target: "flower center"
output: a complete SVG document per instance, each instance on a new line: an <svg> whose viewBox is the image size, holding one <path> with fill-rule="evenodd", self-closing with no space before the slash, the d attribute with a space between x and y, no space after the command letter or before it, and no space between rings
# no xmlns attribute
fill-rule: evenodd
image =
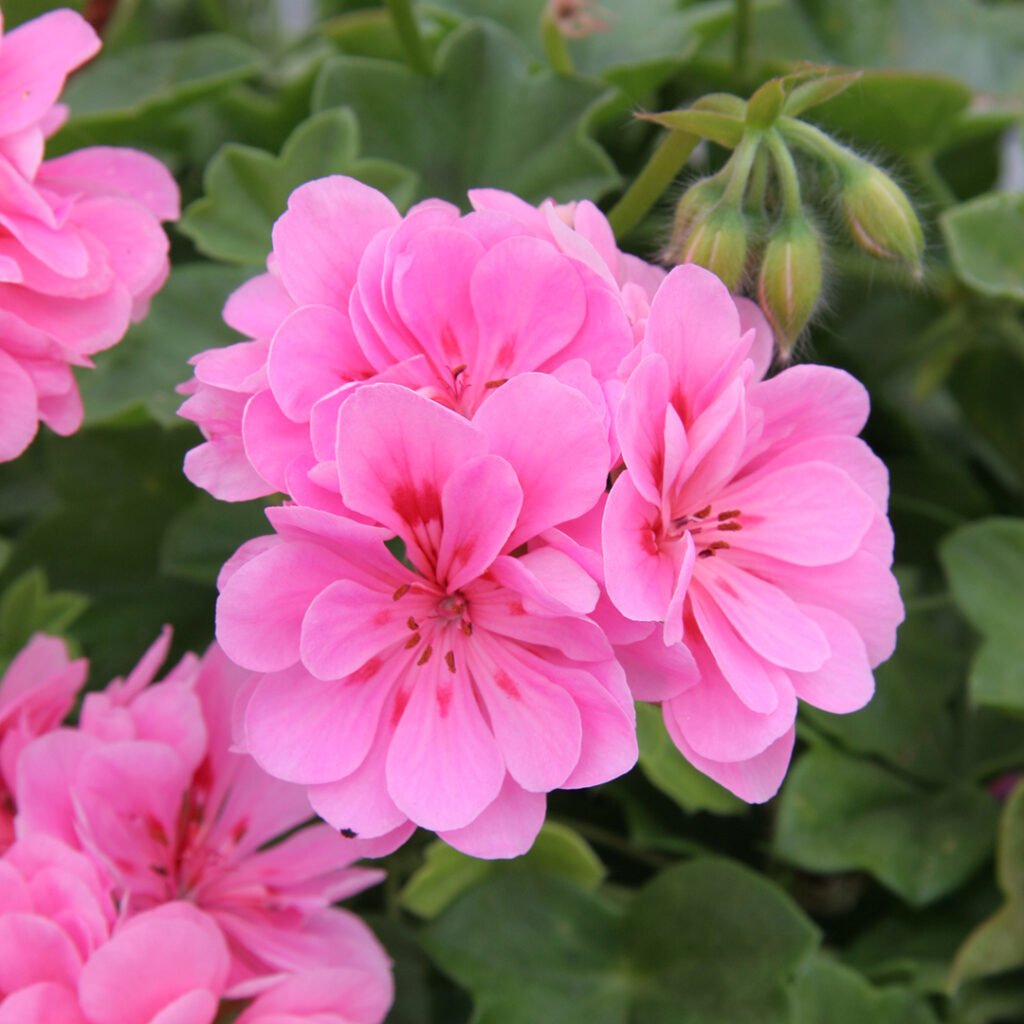
<svg viewBox="0 0 1024 1024"><path fill-rule="evenodd" d="M732 545L721 535L739 531L743 528L739 519L742 514L741 509L729 509L716 513L710 504L698 511L673 518L663 532L664 540L677 541L687 532L694 538L698 558L705 559L715 556L717 552L729 549Z"/></svg>
<svg viewBox="0 0 1024 1024"><path fill-rule="evenodd" d="M457 592L440 597L431 611L417 619L415 615L409 615L406 624L411 634L404 647L411 650L420 648L416 666L424 666L432 658L435 642L448 648L443 655L446 664L450 672L455 673L455 657L448 627L457 627L467 637L472 636L473 626L468 617L469 603L463 594ZM394 600L399 600L410 590L409 585L402 585L393 596Z"/></svg>

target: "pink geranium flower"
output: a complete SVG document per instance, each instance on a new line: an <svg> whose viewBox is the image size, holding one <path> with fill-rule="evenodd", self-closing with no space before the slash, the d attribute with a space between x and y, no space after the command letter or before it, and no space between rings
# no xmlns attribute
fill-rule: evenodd
<svg viewBox="0 0 1024 1024"><path fill-rule="evenodd" d="M592 785L619 775L636 761L632 701L603 632L587 617L598 597L598 585L571 559L536 538L591 508L604 490L609 454L604 425L585 396L547 376L523 373L495 391L469 421L441 404L393 384L366 385L342 406L338 421L339 483L344 503L378 527L296 506L269 511L278 535L249 543L223 570L217 634L226 653L242 665L266 673L252 692L245 714L246 745L268 772L308 786L314 807L336 827L366 836L380 835L410 820L438 832L450 844L481 857L512 856L528 848L544 820L546 791ZM404 543L410 569L391 555L383 543L396 534Z"/></svg>
<svg viewBox="0 0 1024 1024"><path fill-rule="evenodd" d="M166 278L168 241L158 222L178 217L178 191L170 175L156 159L132 150L95 147L43 162L45 138L59 127L67 111L55 104L67 74L93 56L101 45L94 31L77 13L64 9L46 14L4 35L0 20L0 410L0 461L12 460L30 444L41 421L60 434L72 433L81 424L82 408L71 366L90 366L90 356L120 341L132 320L144 316L149 300Z"/></svg>
<svg viewBox="0 0 1024 1024"><path fill-rule="evenodd" d="M742 330L739 312L722 284L708 272L689 266L673 270L654 300L638 365L629 377L616 422L626 466L608 498L603 524L605 572L609 596L626 618L662 623L665 644L686 642L697 661L700 680L662 704L671 738L693 764L747 800L764 801L777 790L790 759L797 698L834 712L850 712L864 705L874 691L871 667L890 655L903 609L891 571L892 536L885 516L888 484L884 467L857 436L869 409L864 388L840 370L802 365L761 382L762 367L751 360L756 332Z"/></svg>
<svg viewBox="0 0 1024 1024"><path fill-rule="evenodd" d="M165 632L128 678L85 698L81 728L55 731L27 746L18 762L18 836L48 835L84 852L98 865L122 913L129 916L182 901L193 905L221 936L229 954L225 983L232 996L254 991L283 972L334 967L356 968L390 991L389 962L370 932L356 917L331 905L379 880L380 872L352 868L354 858L385 852L394 844L390 837L376 847L347 841L325 825L298 828L313 817L303 791L267 776L249 757L231 752L231 708L236 695L250 679L213 647L201 661L189 656L160 684L148 685L166 655L170 637ZM268 843L295 830L288 838L269 847Z"/></svg>
<svg viewBox="0 0 1024 1024"><path fill-rule="evenodd" d="M238 1018L237 1024L301 1024L304 1020L314 1024L379 1024L386 1016L392 1002L391 993L378 985L368 984L365 974L351 969L325 970L289 976L277 986L258 996Z"/></svg>
<svg viewBox="0 0 1024 1024"><path fill-rule="evenodd" d="M208 440L186 456L186 476L218 497L234 501L281 490L301 503L344 513L337 498L335 429L338 407L354 388L367 381L400 383L470 417L503 381L527 371L563 373L604 407L603 388L634 341L624 292L605 260L619 254L608 234L593 227L600 214L589 205L576 214L601 248L568 226L549 203L540 211L500 191L473 193L478 210L463 216L450 204L428 199L402 218L384 195L352 179L336 176L304 184L291 195L287 212L275 224L269 272L244 285L229 301L225 319L254 340L200 354L181 414L199 424ZM623 257L622 274L633 266Z"/></svg>
<svg viewBox="0 0 1024 1024"><path fill-rule="evenodd" d="M64 640L37 633L14 658L0 679L0 855L13 841L14 794L17 762L26 745L36 738L58 727L69 711L86 677L87 665L84 659L70 660Z"/></svg>

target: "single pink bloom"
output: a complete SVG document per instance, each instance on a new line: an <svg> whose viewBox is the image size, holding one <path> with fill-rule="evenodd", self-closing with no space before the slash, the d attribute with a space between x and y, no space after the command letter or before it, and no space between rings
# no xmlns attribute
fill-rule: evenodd
<svg viewBox="0 0 1024 1024"><path fill-rule="evenodd" d="M776 792L790 759L797 697L836 713L863 707L873 693L872 667L890 655L903 611L891 566L892 538L886 515L888 481L884 467L857 436L868 415L865 389L842 371L816 366L795 367L762 382L763 367L752 362L756 332L742 329L739 312L724 286L710 273L689 265L672 271L653 303L639 362L628 379L616 422L626 468L609 495L602 527L608 595L626 618L662 623L665 644L687 643L696 660L701 680L663 703L666 724L675 742L693 764L747 800L763 801Z"/></svg>
<svg viewBox="0 0 1024 1024"><path fill-rule="evenodd" d="M608 404L603 389L634 342L620 286L593 245L554 215L543 213L504 193L488 193L492 207L463 215L452 205L429 199L402 217L383 194L352 179L338 176L312 181L296 190L275 226L269 272L243 286L227 304L226 320L254 340L198 355L181 414L199 424L207 441L186 456L186 476L218 497L235 501L280 490L302 504L351 515L338 497L335 466L336 416L343 401L364 382L394 382L419 392L468 417L474 414L503 381L528 371L555 373L587 394L600 410ZM499 208L503 196L511 209L521 206L539 218L535 223Z"/></svg>
<svg viewBox="0 0 1024 1024"><path fill-rule="evenodd" d="M219 930L231 956L227 981L232 996L251 993L283 972L334 967L356 967L390 985L388 959L362 921L332 904L379 881L381 872L352 868L355 858L385 852L405 835L373 845L347 841L325 825L298 828L313 817L303 790L267 776L250 757L231 752L231 705L250 678L213 647L200 662L190 656L161 683L147 686L167 650L166 634L153 646L129 678L85 699L81 729L55 731L27 746L18 762L18 833L23 838L45 833L87 853L101 868L123 913L129 915L183 901L194 905ZM271 841L296 829L287 839L270 846Z"/></svg>
<svg viewBox="0 0 1024 1024"><path fill-rule="evenodd" d="M340 408L338 434L340 491L346 505L379 526L368 526L312 509L288 506L267 512L278 535L243 548L222 573L217 625L219 641L230 658L265 675L252 691L245 714L246 747L272 775L308 786L314 808L336 827L374 837L413 820L460 849L482 857L511 857L529 848L543 820L548 790L596 785L629 770L636 758L632 700L603 632L587 617L598 597L598 586L573 560L536 538L593 507L604 491L609 456L604 426L585 396L544 374L521 374L494 391L471 420L396 384L373 384L360 389ZM402 565L383 544L397 534L413 569Z"/></svg>
<svg viewBox="0 0 1024 1024"><path fill-rule="evenodd" d="M59 434L71 434L81 423L83 408L70 366L89 366L91 355L120 341L131 322L145 315L149 299L166 279L168 241L158 222L178 217L178 191L170 175L156 159L132 150L95 147L43 162L45 138L58 128L66 112L55 104L67 74L95 54L100 42L84 19L67 9L41 16L0 37L0 391L0 462L14 458L27 448L42 421Z"/></svg>
<svg viewBox="0 0 1024 1024"><path fill-rule="evenodd" d="M87 664L84 659L70 660L64 640L37 633L11 662L0 680L0 854L13 842L14 793L17 761L25 746L35 738L57 728L69 711L86 677Z"/></svg>
<svg viewBox="0 0 1024 1024"><path fill-rule="evenodd" d="M237 1024L368 1024L380 1024L385 1018L393 1000L393 994L389 986L381 984L380 979L352 969L327 969L288 976L277 986L258 996L238 1018Z"/></svg>

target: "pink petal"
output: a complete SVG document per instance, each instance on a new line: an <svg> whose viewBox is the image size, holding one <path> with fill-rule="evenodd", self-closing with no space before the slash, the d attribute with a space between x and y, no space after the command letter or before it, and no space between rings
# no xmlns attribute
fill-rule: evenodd
<svg viewBox="0 0 1024 1024"><path fill-rule="evenodd" d="M823 631L784 591L754 574L732 565L723 558L712 558L701 569L701 583L743 642L768 661L781 667L807 672L821 668L829 654L828 642Z"/></svg>
<svg viewBox="0 0 1024 1024"><path fill-rule="evenodd" d="M435 563L440 536L441 494L447 481L466 460L485 454L485 438L462 417L409 390L392 384L371 384L359 389L343 406L338 417L338 450L350 454L338 465L342 496L349 507L398 532L409 545L410 557L420 570L429 570Z"/></svg>
<svg viewBox="0 0 1024 1024"><path fill-rule="evenodd" d="M387 978L378 979L368 973L350 968L336 968L305 972L285 978L282 982L259 996L239 1018L238 1024L270 1024L308 1020L315 1021L318 1014L341 1015L341 1019L352 1024L381 1024L391 1004L392 987Z"/></svg>
<svg viewBox="0 0 1024 1024"><path fill-rule="evenodd" d="M0 992L7 993L41 982L50 982L75 987L81 968L81 957L66 932L54 922L36 914L24 913L11 913L0 917Z"/></svg>
<svg viewBox="0 0 1024 1024"><path fill-rule="evenodd" d="M660 505L665 477L665 426L666 410L669 405L669 386L668 367L663 357L653 354L643 359L629 377L616 418L617 435L622 448L622 454L634 486L640 495L652 505Z"/></svg>
<svg viewBox="0 0 1024 1024"><path fill-rule="evenodd" d="M470 856L485 859L503 859L521 856L530 849L544 822L547 800L543 793L527 792L508 775L498 796L473 822L459 829L441 831L438 836L451 846Z"/></svg>
<svg viewBox="0 0 1024 1024"><path fill-rule="evenodd" d="M546 675L516 657L511 648L481 638L465 651L470 669L486 708L489 720L509 774L524 789L534 792L546 792L558 787L565 781L579 760L581 741L580 714L572 698Z"/></svg>
<svg viewBox="0 0 1024 1024"><path fill-rule="evenodd" d="M615 644L615 655L626 675L630 690L637 701L660 703L678 695L697 682L697 673L692 654L682 642L666 646L656 628L646 637L629 643Z"/></svg>
<svg viewBox="0 0 1024 1024"><path fill-rule="evenodd" d="M763 554L800 565L823 565L843 561L856 551L876 516L875 504L843 471L825 463L812 462L790 466L729 486L719 499L722 504L743 511L738 521L743 529L729 535L729 543L735 548Z"/></svg>
<svg viewBox="0 0 1024 1024"><path fill-rule="evenodd" d="M270 391L266 390L255 394L246 405L242 421L242 434L246 456L253 468L277 491L283 491L287 484L287 471L293 460L311 453L308 425L293 422L283 412Z"/></svg>
<svg viewBox="0 0 1024 1024"><path fill-rule="evenodd" d="M823 710L841 714L853 712L865 706L874 694L874 681L864 643L852 625L839 615L826 609L805 605L802 611L818 623L828 639L830 650L829 659L816 671L808 673L789 673L796 695L808 703Z"/></svg>
<svg viewBox="0 0 1024 1024"><path fill-rule="evenodd" d="M309 787L308 793L313 809L334 827L349 836L369 839L386 835L406 824L409 817L396 806L389 792L385 772L385 767L393 726L390 720L380 722L367 755L360 766L346 777L334 782Z"/></svg>
<svg viewBox="0 0 1024 1024"><path fill-rule="evenodd" d="M554 354L565 348L583 323L586 308L584 285L573 264L547 242L527 237L513 237L497 244L481 259L472 280L472 301L480 331L480 370L486 380L507 378L538 368Z"/></svg>
<svg viewBox="0 0 1024 1024"><path fill-rule="evenodd" d="M753 380L759 381L765 377L771 365L774 356L775 344L772 330L764 314L756 303L748 299L734 296L733 300L737 308L740 321L740 330L743 335L752 330L754 334L748 355L753 364Z"/></svg>
<svg viewBox="0 0 1024 1024"><path fill-rule="evenodd" d="M778 707L778 691L772 680L770 668L736 633L720 609L714 597L694 580L690 592L690 600L696 624L723 675L738 697L748 708L760 714L768 714Z"/></svg>
<svg viewBox="0 0 1024 1024"><path fill-rule="evenodd" d="M319 593L345 573L337 558L321 546L297 542L284 542L258 554L238 569L226 582L217 603L216 628L218 641L228 656L239 665L257 671L275 671L289 667L299 660L302 622L311 602Z"/></svg>
<svg viewBox="0 0 1024 1024"><path fill-rule="evenodd" d="M628 472L622 474L615 483L608 497L602 525L602 540L605 580L609 596L620 612L628 618L640 621L663 621L675 588L677 569L671 554L661 550L658 537L661 519L660 508L643 498ZM688 533L684 538L692 546Z"/></svg>
<svg viewBox="0 0 1024 1024"><path fill-rule="evenodd" d="M266 272L247 281L228 296L223 312L223 318L230 327L247 337L270 340L278 327L294 308L295 304L277 275Z"/></svg>
<svg viewBox="0 0 1024 1024"><path fill-rule="evenodd" d="M154 1017L181 997L196 992L212 995L215 1004L225 985L228 971L228 952L218 927L205 915L187 903L169 903L129 919L106 945L95 952L83 969L79 989L82 1008L91 1024L150 1024ZM196 1024L204 1018L192 1016L177 1019ZM125 985L124 978L132 978L132 984Z"/></svg>
<svg viewBox="0 0 1024 1024"><path fill-rule="evenodd" d="M272 494L275 490L253 468L245 453L242 440L238 437L209 441L194 448L186 453L183 467L184 475L195 485L222 501L246 501Z"/></svg>
<svg viewBox="0 0 1024 1024"><path fill-rule="evenodd" d="M869 396L863 385L845 371L829 367L806 364L790 368L751 389L750 400L764 411L766 437L776 441L791 435L804 439L814 436L832 434L857 435L865 425L869 410Z"/></svg>
<svg viewBox="0 0 1024 1024"><path fill-rule="evenodd" d="M506 773L499 746L491 732L476 701L470 680L462 670L450 674L439 652L424 665L413 669L416 675L409 702L396 727L387 756L386 771L388 789L397 806L420 826L436 830L459 829L474 820L497 796Z"/></svg>
<svg viewBox="0 0 1024 1024"><path fill-rule="evenodd" d="M39 419L36 390L31 378L19 364L5 352L0 349L0 406L3 410L3 417L0 423L0 462L10 461L26 450L37 432Z"/></svg>
<svg viewBox="0 0 1024 1024"><path fill-rule="evenodd" d="M407 640L411 634L408 622L410 615L418 614L418 608L411 608L408 601L396 601L391 588L386 592L369 588L344 578L333 583L321 592L312 602L302 624L300 648L303 665L319 680L337 680L359 670L378 654Z"/></svg>
<svg viewBox="0 0 1024 1024"><path fill-rule="evenodd" d="M39 173L37 181L51 183L64 183L85 194L116 194L132 199L147 209L153 216L162 221L174 221L180 217L180 201L178 188L171 174L162 162L149 154L135 149L100 146L81 149L46 161Z"/></svg>
<svg viewBox="0 0 1024 1024"><path fill-rule="evenodd" d="M147 1024L212 1024L220 1005L218 996L206 990L188 992L176 999L153 1017Z"/></svg>
<svg viewBox="0 0 1024 1024"><path fill-rule="evenodd" d="M525 597L529 606L547 614L564 614L568 612L586 615L594 610L600 594L600 589L591 576L572 558L553 547L543 546L532 550L517 558L502 556L497 559L491 569L491 575L498 582Z"/></svg>
<svg viewBox="0 0 1024 1024"><path fill-rule="evenodd" d="M735 691L706 652L698 659L700 682L663 704L664 720L673 722L673 735L683 737L689 750L706 759L727 762L747 760L763 751L793 726L797 705L792 686L786 675L778 671L770 673L769 677L778 697L775 709L767 713L754 712L736 696Z"/></svg>
<svg viewBox="0 0 1024 1024"><path fill-rule="evenodd" d="M404 350L408 357L424 352L439 371L469 364L472 374L480 364L477 355L477 326L470 298L470 280L485 252L483 246L467 232L447 227L425 229L411 239L395 259L393 283L395 308L417 344ZM482 380L472 382L482 388Z"/></svg>
<svg viewBox="0 0 1024 1024"><path fill-rule="evenodd" d="M708 271L694 265L684 265L672 270L661 285L652 302L644 345L646 352L661 354L669 364L670 376L685 406L684 422L688 423L712 400L717 389L733 374L748 351L753 336L746 337L741 333L739 316L733 298L720 280Z"/></svg>
<svg viewBox="0 0 1024 1024"><path fill-rule="evenodd" d="M347 310L349 296L355 284L359 262L370 240L379 232L398 224L400 217L391 202L380 192L353 179L341 176L329 176L302 185L290 195L287 210L273 228L273 246L282 279L291 296L300 304L324 304Z"/></svg>
<svg viewBox="0 0 1024 1024"><path fill-rule="evenodd" d="M95 32L81 16L69 10L57 10L33 19L5 35L2 41L3 58L0 64L0 120L5 132L13 132L40 120L59 96L68 73L97 53L101 44Z"/></svg>
<svg viewBox="0 0 1024 1024"><path fill-rule="evenodd" d="M767 749L748 760L735 762L716 762L701 757L691 750L681 736L673 732L674 724L666 715L666 724L671 737L684 756L693 766L748 803L763 803L770 799L778 792L790 763L795 737L795 730L790 730L770 745Z"/></svg>
<svg viewBox="0 0 1024 1024"><path fill-rule="evenodd" d="M250 698L245 716L247 749L267 772L286 781L306 784L327 783L343 778L355 770L365 759L396 672L392 665L381 668L375 663L349 679L322 681L315 679L299 666L263 677Z"/></svg>
<svg viewBox="0 0 1024 1024"><path fill-rule="evenodd" d="M458 590L487 571L506 545L519 517L524 495L510 463L491 455L470 460L457 469L444 483L441 499L443 528L436 566L436 580L451 593Z"/></svg>
<svg viewBox="0 0 1024 1024"><path fill-rule="evenodd" d="M551 528L588 512L603 494L610 465L610 454L605 428L590 402L580 393L545 375L525 373L508 381L487 400L474 417L474 425L488 437L490 451L512 464L525 495L518 525L508 543L509 550Z"/></svg>
<svg viewBox="0 0 1024 1024"><path fill-rule="evenodd" d="M41 982L8 994L0 1002L0 1024L90 1024L82 1014L75 991L65 985L52 982Z"/></svg>
<svg viewBox="0 0 1024 1024"><path fill-rule="evenodd" d="M18 809L18 835L45 833L60 839L73 848L79 845L71 796L71 788L83 761L97 744L97 739L75 730L62 729L43 736L29 744L22 752L17 764L16 802Z"/></svg>
<svg viewBox="0 0 1024 1024"><path fill-rule="evenodd" d="M298 423L308 423L314 403L342 384L369 376L372 370L358 345L347 315L328 306L305 306L292 313L279 327L272 340L267 367L268 379L276 401L286 416Z"/></svg>

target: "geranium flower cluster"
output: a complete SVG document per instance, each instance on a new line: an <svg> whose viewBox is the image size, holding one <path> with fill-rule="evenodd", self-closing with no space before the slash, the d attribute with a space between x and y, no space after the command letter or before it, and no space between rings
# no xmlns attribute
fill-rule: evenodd
<svg viewBox="0 0 1024 1024"><path fill-rule="evenodd" d="M140 319L168 274L168 240L159 222L178 218L179 193L171 175L159 161L136 150L95 146L44 161L45 140L60 127L68 111L56 102L68 74L97 53L101 42L83 17L69 10L57 10L5 33L0 11L0 463L18 457L35 437L40 420L60 435L73 433L82 423L82 403L71 367L91 367L91 356L119 342L132 321Z"/></svg>
<svg viewBox="0 0 1024 1024"><path fill-rule="evenodd" d="M311 1020L328 1024L380 1024L392 1000L390 962L365 924L332 904L377 882L382 873L350 866L356 857L388 852L393 839L374 844L346 841L326 825L315 823L302 790L266 776L249 757L231 751L231 703L250 680L214 646L201 660L189 654L158 684L151 681L167 654L170 638L166 630L127 678L84 696L77 727L60 726L86 675L84 660L70 661L62 641L38 634L11 664L0 682L0 747L5 828L0 841L0 1024L211 1024L224 1000L238 1001L242 1024Z"/></svg>
<svg viewBox="0 0 1024 1024"><path fill-rule="evenodd" d="M273 776L305 786L315 810L344 833L375 838L416 823L477 857L513 856L528 848L542 823L548 791L596 785L624 773L636 760L634 700L660 702L672 740L694 765L748 801L764 801L777 790L790 759L798 698L836 713L860 708L873 693L872 667L890 654L903 609L892 573L886 470L857 436L869 412L865 390L841 370L799 365L766 380L773 340L762 315L708 272L690 265L665 273L619 252L605 218L590 203L534 208L503 192L473 191L468 215L441 201L425 201L402 217L384 195L347 177L328 177L298 188L275 227L268 270L230 297L225 319L250 339L197 357L182 414L200 424L206 439L185 461L190 479L227 501L282 491L290 500L267 513L275 533L246 543L221 571L216 635L228 658L256 674L239 703L240 741Z"/></svg>

